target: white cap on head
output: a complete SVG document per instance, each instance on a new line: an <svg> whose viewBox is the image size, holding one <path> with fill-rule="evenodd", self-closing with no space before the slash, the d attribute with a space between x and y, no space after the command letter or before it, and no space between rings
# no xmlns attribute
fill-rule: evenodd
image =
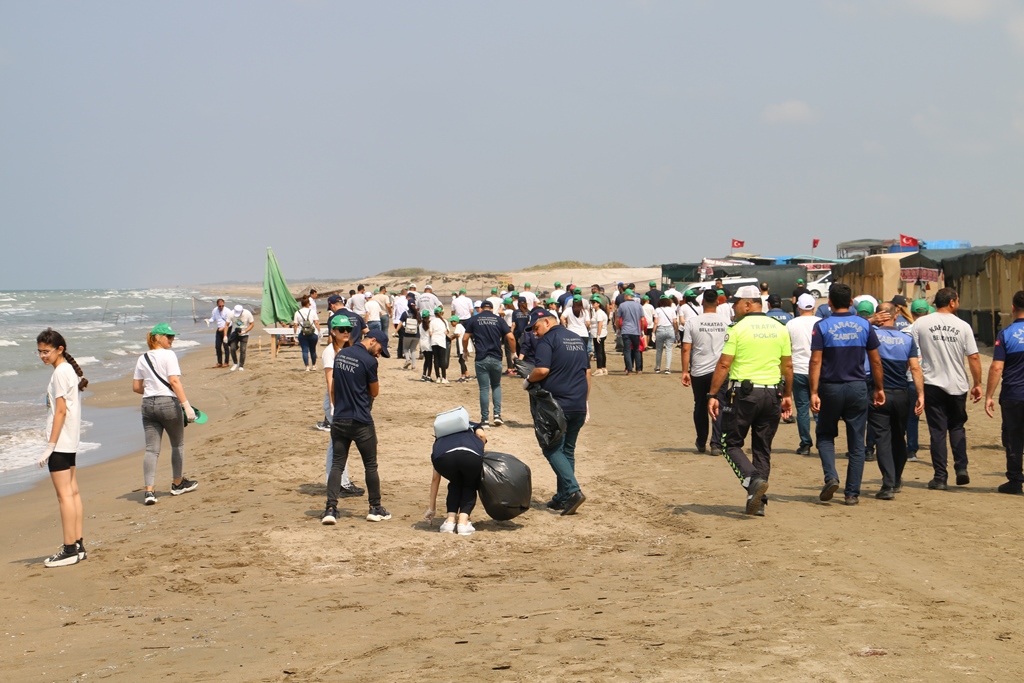
<svg viewBox="0 0 1024 683"><path fill-rule="evenodd" d="M876 310L878 306L878 300L872 296L868 294L863 294L856 297L852 299L852 308L856 308L859 303L863 301L870 301Z"/></svg>
<svg viewBox="0 0 1024 683"><path fill-rule="evenodd" d="M760 299L761 295L758 287L753 285L748 285L739 287L734 296L738 299Z"/></svg>
<svg viewBox="0 0 1024 683"><path fill-rule="evenodd" d="M416 289L417 287L418 286L414 283L413 283L408 286L410 290L411 289Z"/></svg>
<svg viewBox="0 0 1024 683"><path fill-rule="evenodd" d="M430 284L426 284L424 288L426 290L431 290L432 292L432 285Z"/></svg>
<svg viewBox="0 0 1024 683"><path fill-rule="evenodd" d="M236 317L237 316L241 315L243 311L244 310L242 305L236 305L233 309L233 313Z"/></svg>
<svg viewBox="0 0 1024 683"><path fill-rule="evenodd" d="M810 294L806 293L800 295L797 300L797 307L801 310L811 310L815 307L816 299Z"/></svg>

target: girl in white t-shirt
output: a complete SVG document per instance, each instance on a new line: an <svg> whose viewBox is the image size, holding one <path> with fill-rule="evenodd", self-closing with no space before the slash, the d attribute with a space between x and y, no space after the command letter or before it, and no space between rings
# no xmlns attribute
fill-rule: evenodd
<svg viewBox="0 0 1024 683"><path fill-rule="evenodd" d="M573 332L585 340L589 338L589 333L590 317L589 312L583 304L581 296L577 295L573 297L571 305L566 307L561 317L562 323L567 329Z"/></svg>
<svg viewBox="0 0 1024 683"><path fill-rule="evenodd" d="M430 340L430 322L432 315L431 310L424 310L420 312L419 333L419 349L424 360L421 380L425 382L432 382L434 381L431 375L433 364L433 353Z"/></svg>
<svg viewBox="0 0 1024 683"><path fill-rule="evenodd" d="M448 339L448 324L443 318L443 309L439 309L430 319L428 327L429 341L433 358L435 374L441 384L449 384L446 375L448 363L447 355Z"/></svg>
<svg viewBox="0 0 1024 683"><path fill-rule="evenodd" d="M69 566L87 558L83 542L83 509L76 476L76 455L80 441L81 413L80 392L89 384L81 369L71 355L67 353L65 339L57 332L48 328L37 336L37 350L42 361L54 368L47 389L48 420L47 425L47 442L43 455L38 462L40 467L47 466L58 498L63 532L63 544L58 552L44 560L45 567Z"/></svg>
<svg viewBox="0 0 1024 683"><path fill-rule="evenodd" d="M466 347L466 331L458 316L452 316L450 320L453 327L453 338L458 358L460 365L461 375L457 382L462 383L468 381L469 378L467 364L466 362L468 355Z"/></svg>
<svg viewBox="0 0 1024 683"><path fill-rule="evenodd" d="M591 300L592 309L590 321L590 335L593 340L594 355L597 368L592 375L599 376L607 374L605 344L608 332L609 317L599 296L594 296Z"/></svg>
<svg viewBox="0 0 1024 683"><path fill-rule="evenodd" d="M654 311L654 335L656 348L655 367L655 373L671 374L672 357L674 348L677 328L676 315L672 305L671 299L663 295L658 307ZM662 358L665 354L664 370L662 368Z"/></svg>
<svg viewBox="0 0 1024 683"><path fill-rule="evenodd" d="M185 451L184 437L185 419L193 423L197 417L186 396L181 380L181 372L176 355L171 349L176 334L167 323L159 323L150 331L147 341L150 350L138 359L133 378L133 392L143 395L142 408L142 419L146 443L144 462L144 505L156 505L155 484L156 470L161 447L162 436L166 431L171 447L172 481L171 494L176 496L195 490L198 486L198 482L183 477L183 463Z"/></svg>

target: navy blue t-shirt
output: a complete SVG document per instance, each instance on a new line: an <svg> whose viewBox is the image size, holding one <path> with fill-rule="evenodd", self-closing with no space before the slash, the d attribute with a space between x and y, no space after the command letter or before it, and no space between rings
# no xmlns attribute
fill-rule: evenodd
<svg viewBox="0 0 1024 683"><path fill-rule="evenodd" d="M769 317L771 317L781 321L781 322L785 323L793 319L793 316L780 308L772 308L764 313Z"/></svg>
<svg viewBox="0 0 1024 683"><path fill-rule="evenodd" d="M458 450L469 451L477 455L482 456L484 451L484 443L471 429L442 437L436 439L433 445L431 457L432 461L449 452Z"/></svg>
<svg viewBox="0 0 1024 683"><path fill-rule="evenodd" d="M533 332L525 332L517 349L518 354L522 354L524 362L531 364L536 365L536 348L538 339Z"/></svg>
<svg viewBox="0 0 1024 683"><path fill-rule="evenodd" d="M911 335L896 330L896 328L875 328L879 343L878 349L883 370L883 383L885 389L898 389L905 390L908 384L907 379L908 363L910 358L916 358L920 355Z"/></svg>
<svg viewBox="0 0 1024 683"><path fill-rule="evenodd" d="M476 359L480 360L491 357L501 360L503 351L502 340L512 331L503 318L496 315L491 311L484 310L463 323L467 333L471 334L476 351Z"/></svg>
<svg viewBox="0 0 1024 683"><path fill-rule="evenodd" d="M369 393L369 385L378 382L378 361L361 343L339 350L335 357L333 376L334 402L335 407L333 421L347 419L373 425L371 406L372 399Z"/></svg>
<svg viewBox="0 0 1024 683"><path fill-rule="evenodd" d="M513 312L512 318L514 325L513 333L516 338L518 343L524 333L529 323L530 313L525 313L518 309Z"/></svg>
<svg viewBox="0 0 1024 683"><path fill-rule="evenodd" d="M811 351L822 351L822 359L820 381L829 383L862 382L866 380L865 363L866 350L873 350L879 347L878 337L868 320L848 311L840 313L833 312L830 317L816 323L812 329Z"/></svg>
<svg viewBox="0 0 1024 683"><path fill-rule="evenodd" d="M541 383L541 387L550 392L565 413L586 412L586 406L588 389L586 371L590 368L586 342L578 335L560 325L552 326L542 337L537 340L536 359L536 367L549 369L549 373Z"/></svg>
<svg viewBox="0 0 1024 683"><path fill-rule="evenodd" d="M1017 319L1007 327L1000 331L995 342L993 357L993 361L1003 361L1002 386L999 399L1001 404L1004 400L1024 401L1024 319Z"/></svg>
<svg viewBox="0 0 1024 683"><path fill-rule="evenodd" d="M344 307L335 312L335 315L342 314L346 315L349 319L352 325L352 329L350 335L350 340L353 345L356 345L361 339L362 335L362 331L366 326L362 318L357 314Z"/></svg>

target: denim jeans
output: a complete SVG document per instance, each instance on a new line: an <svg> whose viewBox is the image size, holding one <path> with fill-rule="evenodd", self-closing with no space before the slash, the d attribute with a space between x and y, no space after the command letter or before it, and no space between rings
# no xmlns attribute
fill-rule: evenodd
<svg viewBox="0 0 1024 683"><path fill-rule="evenodd" d="M241 368L245 365L247 347L248 339L248 335L234 335L229 342L229 348L232 362L236 364Z"/></svg>
<svg viewBox="0 0 1024 683"><path fill-rule="evenodd" d="M503 368L501 358L487 357L475 361L475 370L479 387L479 391L481 414L481 421L487 423L489 415L489 401L493 396L494 412L495 417L500 417L502 405L501 380Z"/></svg>
<svg viewBox="0 0 1024 683"><path fill-rule="evenodd" d="M542 450L556 476L556 494L552 499L559 503L564 503L573 494L581 490L575 477L575 453L577 438L586 420L586 413L566 413L567 430L560 443L550 449Z"/></svg>
<svg viewBox="0 0 1024 683"><path fill-rule="evenodd" d="M372 320L367 322L367 328L372 331L373 330L378 330L378 331L382 330L382 324L380 320L372 321Z"/></svg>
<svg viewBox="0 0 1024 683"><path fill-rule="evenodd" d="M622 337L624 362L626 372L641 372L643 369L643 358L640 349L640 335L623 334Z"/></svg>
<svg viewBox="0 0 1024 683"><path fill-rule="evenodd" d="M144 429L146 448L144 459L144 482L147 487L155 486L155 477L162 437L166 430L171 449L172 479L180 479L183 475L183 461L185 452L184 431L184 423L181 404L176 397L164 396L143 397L142 406L142 421Z"/></svg>
<svg viewBox="0 0 1024 683"><path fill-rule="evenodd" d="M840 480L835 465L835 439L838 434L838 423L841 418L847 426L849 457L844 495L859 497L865 457L865 436L869 402L869 397L866 384L860 381L845 383L820 383L818 392L821 402L816 431L817 445L826 483L831 479Z"/></svg>
<svg viewBox="0 0 1024 683"><path fill-rule="evenodd" d="M793 401L795 406L797 423L800 442L800 447L812 447L813 443L810 427L810 388L808 375L794 374L793 395Z"/></svg>
<svg viewBox="0 0 1024 683"><path fill-rule="evenodd" d="M656 350L656 355L655 370L662 369L667 372L671 370L673 352L675 340L675 330L671 327L659 327L656 331L656 338L655 342ZM661 363L664 350L666 360L663 368Z"/></svg>
<svg viewBox="0 0 1024 683"><path fill-rule="evenodd" d="M310 335L306 335L299 333L298 339L302 353L303 363L307 366L311 365L315 366L317 357L316 351L319 338L316 334Z"/></svg>

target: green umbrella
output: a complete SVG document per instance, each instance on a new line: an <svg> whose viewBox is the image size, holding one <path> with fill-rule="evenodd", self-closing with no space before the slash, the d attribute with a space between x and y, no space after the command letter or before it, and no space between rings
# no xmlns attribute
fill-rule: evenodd
<svg viewBox="0 0 1024 683"><path fill-rule="evenodd" d="M290 292L272 249L268 247L261 312L260 317L262 325L271 326L277 323L291 323L295 313L299 310L299 306L295 298Z"/></svg>

